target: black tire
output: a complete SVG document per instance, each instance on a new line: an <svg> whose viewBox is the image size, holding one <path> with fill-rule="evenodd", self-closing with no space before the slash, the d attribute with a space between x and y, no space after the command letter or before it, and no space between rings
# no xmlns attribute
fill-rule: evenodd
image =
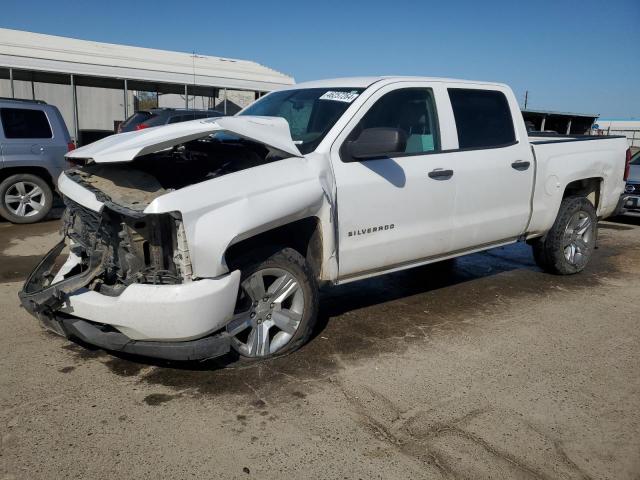
<svg viewBox="0 0 640 480"><path fill-rule="evenodd" d="M299 325L290 340L276 352L256 357L243 355L232 339L233 360L245 363L260 361L289 354L298 349L308 341L314 329L317 318L319 295L318 284L312 269L303 256L294 249L286 247L268 247L260 250L251 252L229 263L231 269L241 269L241 284L248 278L260 270L281 269L293 276L300 287L304 301L304 307ZM243 293L241 286L236 307L236 312L243 310L240 306Z"/></svg>
<svg viewBox="0 0 640 480"><path fill-rule="evenodd" d="M535 262L542 269L550 273L561 275L568 275L578 273L586 267L593 253L597 237L597 216L594 206L586 197L573 196L563 199L556 219L551 229L542 237L531 242ZM580 259L572 262L565 255L566 242L565 234L570 221L578 214L585 214L591 223L592 229L588 241L584 242L584 246L581 250Z"/></svg>
<svg viewBox="0 0 640 480"><path fill-rule="evenodd" d="M36 175L30 174L15 174L8 177L0 183L0 216L13 223L20 224L27 224L37 222L45 218L51 209L53 201L53 193L49 184L42 178ZM40 210L36 210L27 204L25 207L25 215L18 215L13 212L16 208L16 203L7 202L7 194L16 193L16 185L21 183L24 185L35 185L43 192L36 197L36 203L41 204ZM27 194L33 190L26 190Z"/></svg>

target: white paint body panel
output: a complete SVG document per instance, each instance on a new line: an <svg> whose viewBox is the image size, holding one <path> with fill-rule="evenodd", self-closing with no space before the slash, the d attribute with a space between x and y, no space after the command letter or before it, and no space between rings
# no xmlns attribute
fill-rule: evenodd
<svg viewBox="0 0 640 480"><path fill-rule="evenodd" d="M264 143L290 157L172 191L153 200L145 209L146 214L180 212L184 224L195 281L189 284L166 287L129 286L119 298L105 298L94 292L83 292L71 298L75 316L112 324L120 314L127 320L116 327L138 338L165 340L187 339L223 326L228 319L236 298L238 271L229 273L224 256L229 246L266 231L310 216L318 219L322 236L322 257L321 280L342 283L516 241L520 238L542 235L553 225L566 186L575 179L596 178L601 180L598 214L605 217L613 212L624 187L623 177L625 144L624 138L531 145L514 95L506 85L427 78L392 78L378 77L313 82L295 87L365 87L312 153L302 156L291 140L286 121L269 117L236 117L188 122L111 137L70 153L71 158L91 158L97 162L129 161L141 155L224 130ZM432 88L437 108L442 152L344 164L339 157L339 149L354 125L380 96L393 90L415 86ZM517 143L505 147L463 151L458 149L457 131L447 91L448 86L502 91L508 99L515 125ZM94 210L101 208L94 195L67 179L61 178L61 193ZM435 168L453 169L455 173L450 181L433 181L427 174ZM394 223L394 228L363 236L349 236L349 231ZM527 171L515 171L510 164L518 160L532 162Z"/></svg>
<svg viewBox="0 0 640 480"><path fill-rule="evenodd" d="M239 284L240 272L235 271L217 279L208 279L176 285L151 285L133 284L129 286L117 297L106 296L94 291L83 290L70 295L68 303L61 311L85 319L113 326L133 340L185 341L200 338L225 326L232 316Z"/></svg>
<svg viewBox="0 0 640 480"><path fill-rule="evenodd" d="M239 136L251 139L293 156L302 156L291 138L288 123L283 118L274 117L241 116L243 117L223 117L202 119L149 128L137 131L121 133L109 136L83 147L73 150L65 156L70 159L91 159L97 163L128 162L140 156L164 150L179 144L198 139L217 132L226 131Z"/></svg>
<svg viewBox="0 0 640 480"><path fill-rule="evenodd" d="M63 171L58 180L58 190L65 196L77 203L99 213L104 206L104 203L99 201L96 197L94 193L85 188L67 177L67 176Z"/></svg>

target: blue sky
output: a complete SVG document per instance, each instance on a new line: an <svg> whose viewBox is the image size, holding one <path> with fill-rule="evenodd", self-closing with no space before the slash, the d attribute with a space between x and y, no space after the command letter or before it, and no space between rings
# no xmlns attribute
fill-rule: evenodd
<svg viewBox="0 0 640 480"><path fill-rule="evenodd" d="M299 81L339 76L390 74L441 76L505 82L512 86L522 104L525 90L529 90L529 108L598 113L605 117L640 118L640 0L570 0L438 1L374 0L355 2L329 0L310 2L302 0L225 2L221 1L158 1L151 3L114 0L97 2L85 1L2 0L0 26L85 39L253 60L294 76Z"/></svg>

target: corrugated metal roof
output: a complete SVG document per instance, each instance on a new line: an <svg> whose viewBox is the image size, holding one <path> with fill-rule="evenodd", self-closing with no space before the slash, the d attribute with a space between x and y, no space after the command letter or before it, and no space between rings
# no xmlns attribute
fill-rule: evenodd
<svg viewBox="0 0 640 480"><path fill-rule="evenodd" d="M532 113L536 114L555 115L575 117L584 117L591 118L591 117L595 118L599 117L599 114L574 113L568 112L562 112L546 110L522 109L522 113Z"/></svg>
<svg viewBox="0 0 640 480"><path fill-rule="evenodd" d="M144 81L268 91L295 83L293 78L252 61L225 58L89 41L22 31L0 28L0 66L21 69L112 78L124 78Z"/></svg>

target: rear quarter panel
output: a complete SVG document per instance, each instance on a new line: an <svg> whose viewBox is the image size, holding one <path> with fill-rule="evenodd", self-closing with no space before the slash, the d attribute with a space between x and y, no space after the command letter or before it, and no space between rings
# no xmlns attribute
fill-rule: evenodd
<svg viewBox="0 0 640 480"><path fill-rule="evenodd" d="M627 146L625 138L604 138L600 139L572 141L559 141L551 143L532 143L537 165L534 194L532 201L532 214L528 230L530 236L542 234L551 228L558 212L567 185L574 181L589 178L596 178L601 180L597 212L600 217L606 217L613 212L624 189L623 173Z"/></svg>

